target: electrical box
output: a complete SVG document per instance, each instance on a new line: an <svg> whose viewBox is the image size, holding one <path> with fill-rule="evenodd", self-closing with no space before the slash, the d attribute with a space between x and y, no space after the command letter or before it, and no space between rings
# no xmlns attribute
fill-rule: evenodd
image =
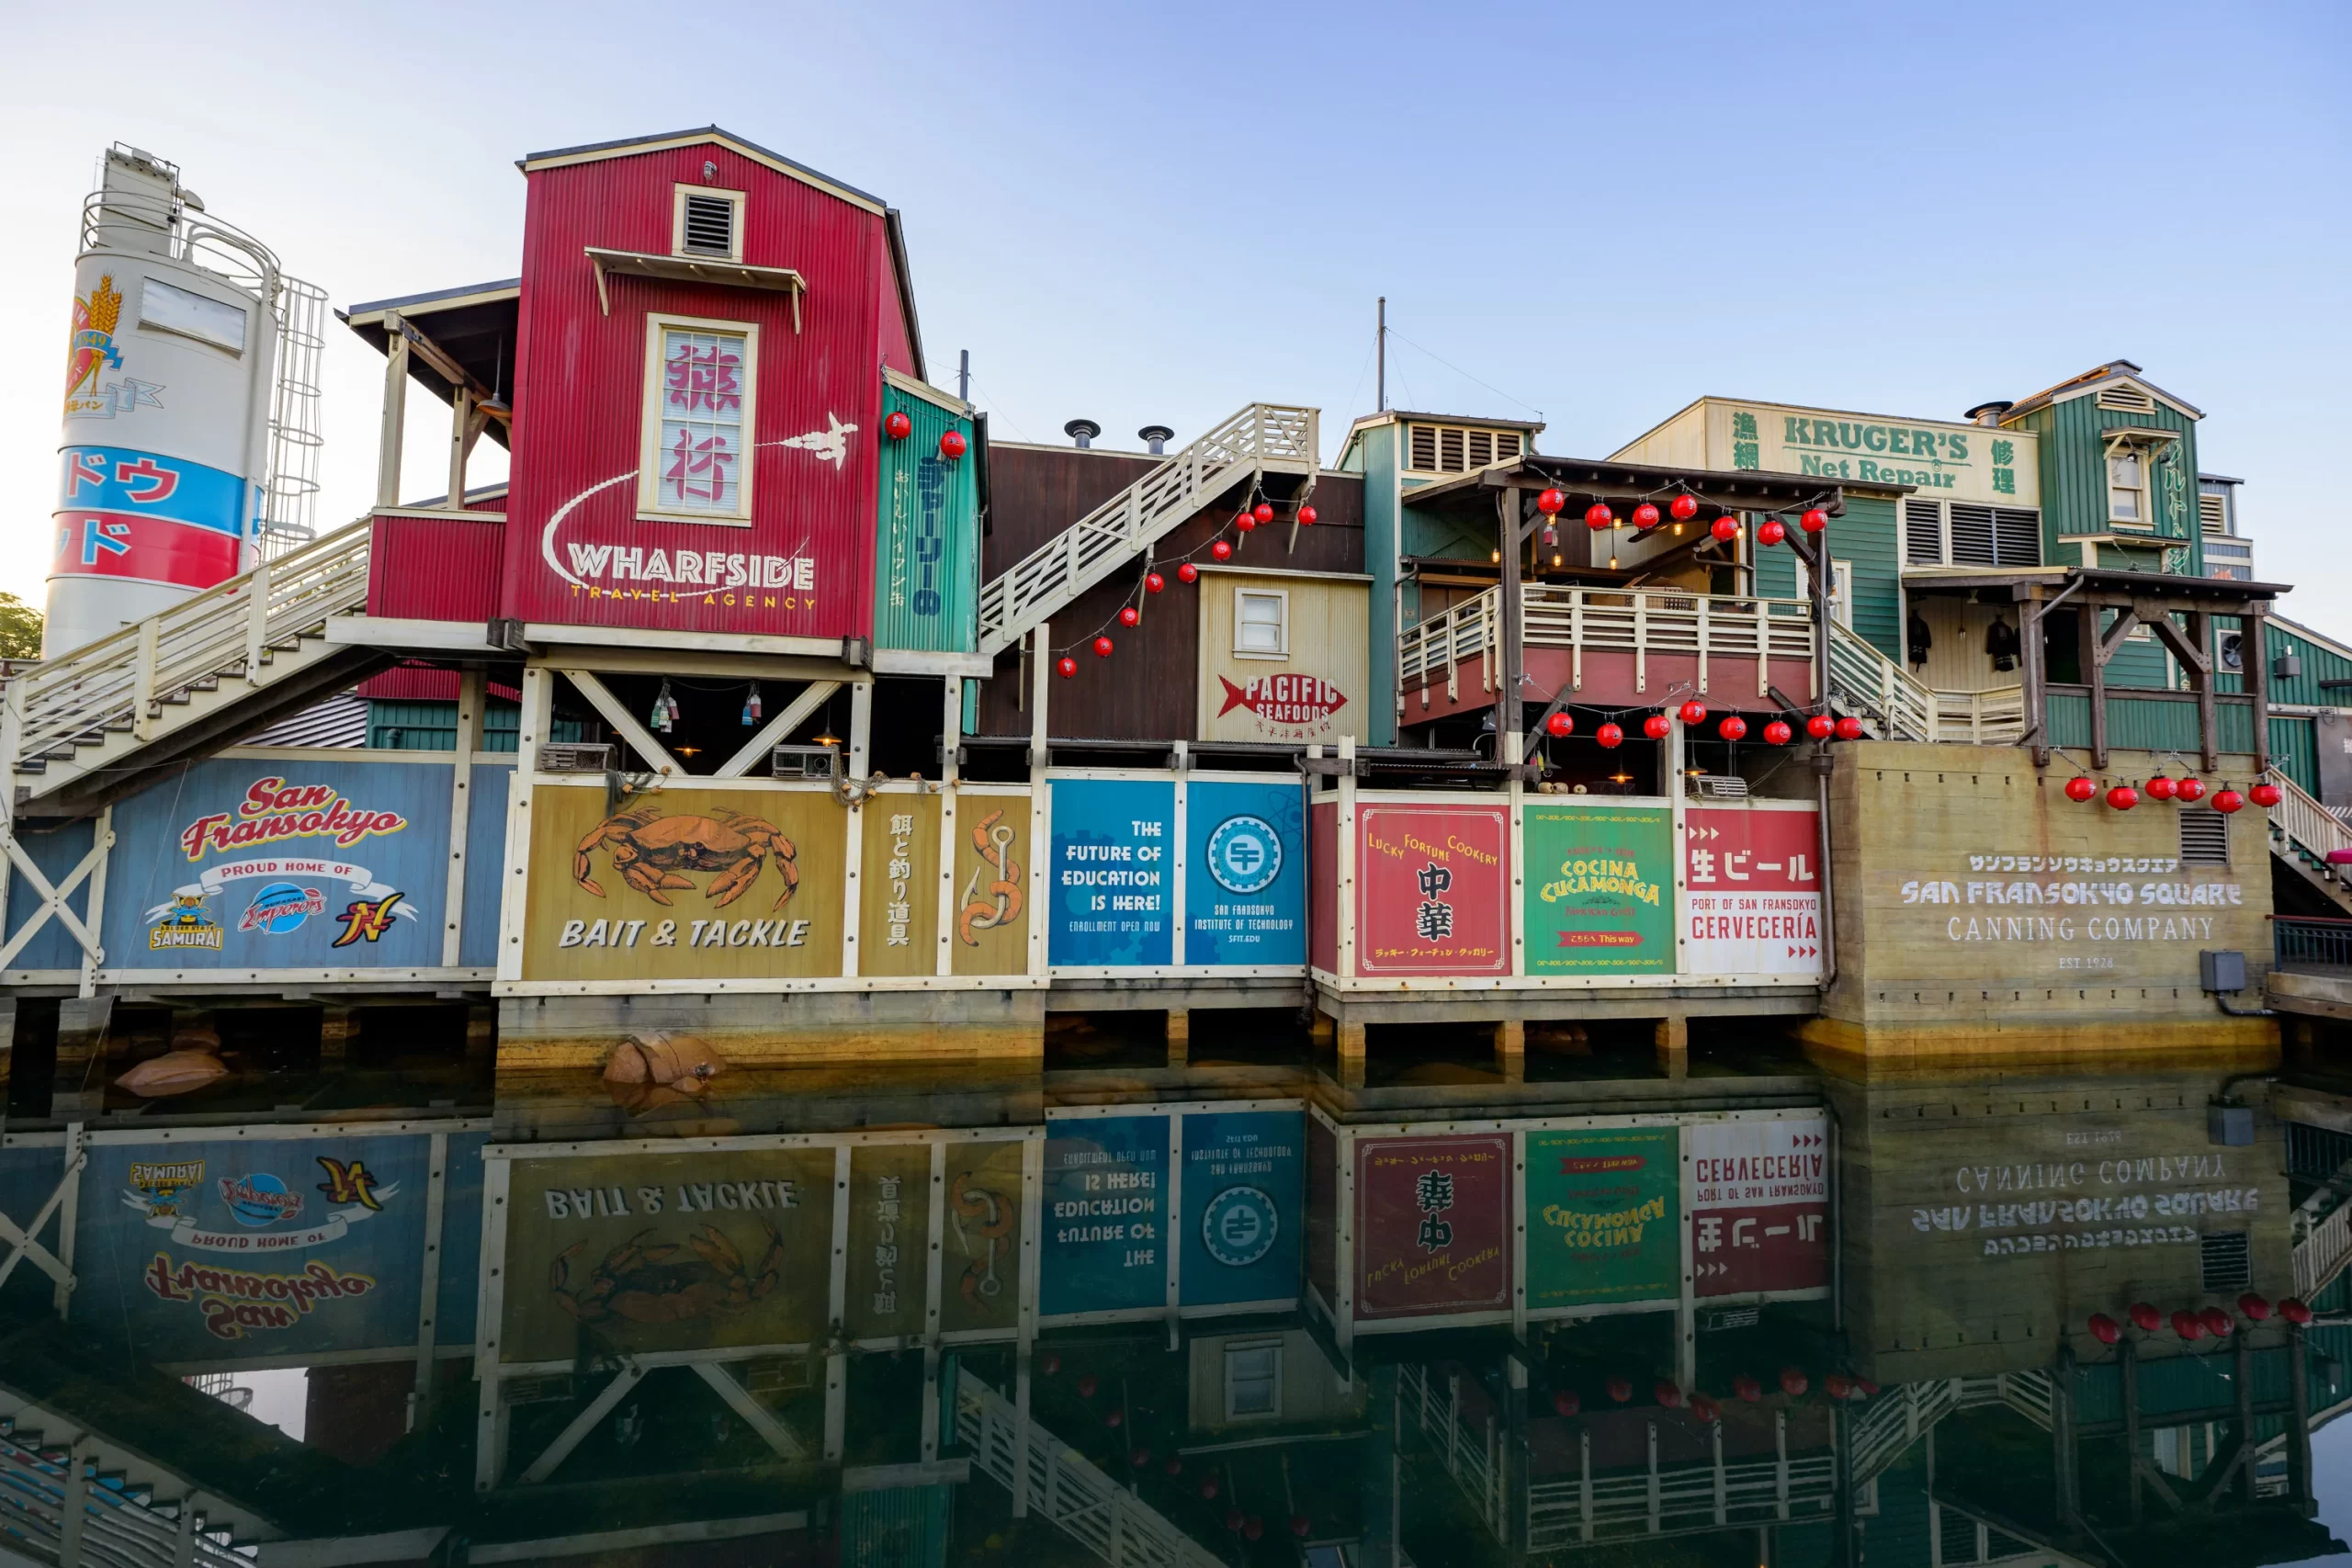
<svg viewBox="0 0 2352 1568"><path fill-rule="evenodd" d="M786 745L774 746L770 759L771 777L783 779L831 779L841 776L841 751L836 746Z"/></svg>
<svg viewBox="0 0 2352 1568"><path fill-rule="evenodd" d="M2244 952L2233 950L2209 950L2199 952L2200 985L2206 992L2237 992L2246 989L2247 978Z"/></svg>
<svg viewBox="0 0 2352 1568"><path fill-rule="evenodd" d="M2254 1113L2251 1106L2211 1103L2208 1108L2210 1143L2216 1145L2234 1147L2250 1146L2254 1141Z"/></svg>

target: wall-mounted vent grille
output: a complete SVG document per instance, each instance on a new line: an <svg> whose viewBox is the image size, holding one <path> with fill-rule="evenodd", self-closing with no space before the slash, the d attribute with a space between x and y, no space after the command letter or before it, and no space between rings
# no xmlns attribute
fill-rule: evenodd
<svg viewBox="0 0 2352 1568"><path fill-rule="evenodd" d="M1936 501L1912 499L1904 502L1905 563L1916 565L1939 565L1943 560L1940 504Z"/></svg>
<svg viewBox="0 0 2352 1568"><path fill-rule="evenodd" d="M2224 496L2207 493L2199 496L2199 513L2203 532L2208 535L2224 535L2227 531L2227 502Z"/></svg>
<svg viewBox="0 0 2352 1568"><path fill-rule="evenodd" d="M2180 862L2185 865L2227 866L2230 863L2227 817L2211 809L2190 809L2177 812Z"/></svg>
<svg viewBox="0 0 2352 1568"><path fill-rule="evenodd" d="M736 204L727 197L688 194L684 198L683 249L691 254L732 257L735 254L735 231Z"/></svg>
<svg viewBox="0 0 2352 1568"><path fill-rule="evenodd" d="M1954 564L2005 567L2037 565L2041 558L2041 531L2039 513L2032 509L1996 508L1952 502L1950 506L1951 559Z"/></svg>
<svg viewBox="0 0 2352 1568"><path fill-rule="evenodd" d="M2095 396L2095 405L2100 409L2143 413L2154 412L2154 400L2144 390L2128 384L2119 384L2099 390Z"/></svg>
<svg viewBox="0 0 2352 1568"><path fill-rule="evenodd" d="M1407 448L1408 471L1426 473L1460 473L1518 458L1523 451L1523 438L1520 432L1418 423L1409 426Z"/></svg>
<svg viewBox="0 0 2352 1568"><path fill-rule="evenodd" d="M2202 1289L2208 1292L2245 1291L2251 1283L2249 1232L2239 1231L2205 1235L2200 1238Z"/></svg>
<svg viewBox="0 0 2352 1568"><path fill-rule="evenodd" d="M1999 565L2006 567L2041 564L2041 518L2036 509L1996 508L1995 513L1996 541Z"/></svg>

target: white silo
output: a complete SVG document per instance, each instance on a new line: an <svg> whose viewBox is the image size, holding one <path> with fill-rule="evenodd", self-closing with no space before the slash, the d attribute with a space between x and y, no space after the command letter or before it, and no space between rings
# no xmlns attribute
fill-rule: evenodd
<svg viewBox="0 0 2352 1568"><path fill-rule="evenodd" d="M119 144L103 154L98 189L84 205L68 355L43 657L49 659L110 634L216 584L308 536L316 487L318 373L323 293L284 276L267 247L207 215L199 198L180 185L175 165Z"/></svg>

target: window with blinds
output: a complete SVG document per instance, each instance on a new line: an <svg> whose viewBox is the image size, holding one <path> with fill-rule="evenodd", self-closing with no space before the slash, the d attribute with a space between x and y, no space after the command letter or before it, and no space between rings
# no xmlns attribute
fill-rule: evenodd
<svg viewBox="0 0 2352 1568"><path fill-rule="evenodd" d="M1522 455L1523 437L1521 432L1464 426L1414 423L1408 426L1408 470L1423 473L1463 473L1516 458Z"/></svg>
<svg viewBox="0 0 2352 1568"><path fill-rule="evenodd" d="M1954 564L1996 567L2022 567L2041 564L2041 526L2038 510L1993 507L1971 503L1949 503L1950 561Z"/></svg>
<svg viewBox="0 0 2352 1568"><path fill-rule="evenodd" d="M674 187L673 254L741 260L744 193L697 186L679 186Z"/></svg>
<svg viewBox="0 0 2352 1568"><path fill-rule="evenodd" d="M2199 512L2202 531L2209 536L2225 535L2227 531L2227 501L2223 495L2209 492L2199 495Z"/></svg>
<svg viewBox="0 0 2352 1568"><path fill-rule="evenodd" d="M1939 565L1944 562L1941 504L1934 500L1909 499L1904 502L1905 560L1910 565Z"/></svg>
<svg viewBox="0 0 2352 1568"><path fill-rule="evenodd" d="M2154 412L2154 401L2149 393L2134 386L2125 383L2103 389L2095 395L2095 405L2100 409L2143 413Z"/></svg>

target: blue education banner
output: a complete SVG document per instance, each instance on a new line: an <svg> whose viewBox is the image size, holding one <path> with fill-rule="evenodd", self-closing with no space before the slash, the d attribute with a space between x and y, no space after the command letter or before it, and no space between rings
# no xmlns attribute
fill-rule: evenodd
<svg viewBox="0 0 2352 1568"><path fill-rule="evenodd" d="M1170 1142L1168 1116L1056 1118L1049 1121L1044 1156L1044 1249L1040 1259L1041 1311L1045 1315L1165 1308L1167 1271L1165 1224Z"/></svg>
<svg viewBox="0 0 2352 1568"><path fill-rule="evenodd" d="M1173 962L1174 786L1172 781L1057 779L1051 783L1052 851L1048 915L1048 964L1058 967L1166 966Z"/></svg>
<svg viewBox="0 0 2352 1568"><path fill-rule="evenodd" d="M215 759L115 806L102 940L108 967L198 971L441 966L453 769L448 764Z"/></svg>
<svg viewBox="0 0 2352 1568"><path fill-rule="evenodd" d="M431 1139L420 1134L96 1145L85 1167L76 1236L74 1321L154 1362L222 1361L407 1347L417 1343Z"/></svg>
<svg viewBox="0 0 2352 1568"><path fill-rule="evenodd" d="M1193 1111L1183 1118L1180 1303L1186 1307L1294 1300L1300 1295L1305 1121L1303 1111L1241 1112Z"/></svg>
<svg viewBox="0 0 2352 1568"><path fill-rule="evenodd" d="M1196 781L1188 784L1185 964L1189 964L1297 966L1306 964L1305 889L1306 883L1302 792L1296 784Z"/></svg>

